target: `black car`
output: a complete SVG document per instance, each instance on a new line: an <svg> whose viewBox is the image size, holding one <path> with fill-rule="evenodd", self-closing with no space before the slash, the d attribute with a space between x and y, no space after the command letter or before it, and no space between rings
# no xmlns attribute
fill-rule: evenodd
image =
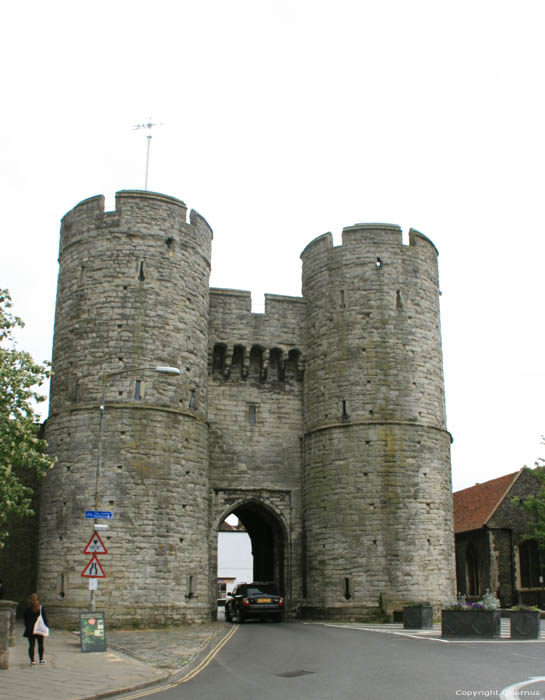
<svg viewBox="0 0 545 700"><path fill-rule="evenodd" d="M274 582L255 582L253 583L243 583L238 585L233 592L228 594L228 599L225 605L225 621L233 621L239 624L250 618L264 619L270 618L277 622L281 621L283 613L284 600Z"/></svg>

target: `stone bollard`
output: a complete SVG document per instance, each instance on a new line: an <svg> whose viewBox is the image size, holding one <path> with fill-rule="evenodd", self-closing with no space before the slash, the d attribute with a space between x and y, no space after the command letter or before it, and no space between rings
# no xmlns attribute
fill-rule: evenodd
<svg viewBox="0 0 545 700"><path fill-rule="evenodd" d="M12 601L0 600L0 669L8 669L9 665L9 646L15 646L15 618L17 603Z"/></svg>

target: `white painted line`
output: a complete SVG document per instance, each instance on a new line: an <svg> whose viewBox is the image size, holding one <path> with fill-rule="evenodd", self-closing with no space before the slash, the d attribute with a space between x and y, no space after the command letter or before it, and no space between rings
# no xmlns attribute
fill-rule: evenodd
<svg viewBox="0 0 545 700"><path fill-rule="evenodd" d="M545 675L540 677L532 677L528 680L519 682L505 688L501 691L499 696L501 700L512 700L515 698L520 698L519 690L535 683L541 682L545 682ZM527 691L524 695L530 695Z"/></svg>
<svg viewBox="0 0 545 700"><path fill-rule="evenodd" d="M376 624L364 625L366 624L314 622L305 624L315 624L330 627L360 631L379 632L385 634L389 634L421 640L425 640L450 644L487 644L501 642L504 644L532 644L545 642L543 631L539 639L510 639L507 625L502 625L502 633L500 637L476 639L478 638L467 638L459 639L434 636L440 629L436 624L434 629L429 628L425 630L417 631L406 631L397 623Z"/></svg>

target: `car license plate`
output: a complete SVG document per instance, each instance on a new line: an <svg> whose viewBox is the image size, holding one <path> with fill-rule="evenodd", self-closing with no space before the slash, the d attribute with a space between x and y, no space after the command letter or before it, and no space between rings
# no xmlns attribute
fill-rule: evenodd
<svg viewBox="0 0 545 700"><path fill-rule="evenodd" d="M271 599L269 598L258 598L257 602L260 603L270 603L271 601Z"/></svg>

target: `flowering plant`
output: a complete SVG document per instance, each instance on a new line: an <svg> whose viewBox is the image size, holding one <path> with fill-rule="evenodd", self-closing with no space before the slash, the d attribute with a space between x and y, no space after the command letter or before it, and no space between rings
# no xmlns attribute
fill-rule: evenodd
<svg viewBox="0 0 545 700"><path fill-rule="evenodd" d="M466 600L465 594L458 594L456 602L452 603L448 609L469 611L474 610L486 610L484 611L497 610L500 608L500 601L493 595L487 589L480 601L472 602Z"/></svg>

